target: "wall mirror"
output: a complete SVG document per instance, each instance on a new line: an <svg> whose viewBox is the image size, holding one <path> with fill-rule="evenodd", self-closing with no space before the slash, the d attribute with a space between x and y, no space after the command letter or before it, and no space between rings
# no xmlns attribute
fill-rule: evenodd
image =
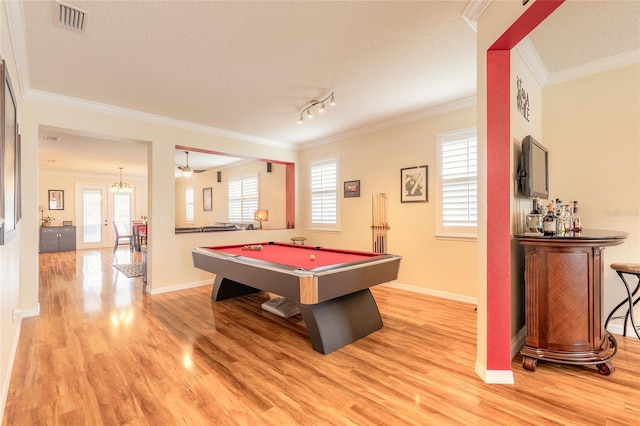
<svg viewBox="0 0 640 426"><path fill-rule="evenodd" d="M258 228L259 224L255 219L255 210L268 210L268 221L263 222L263 229L276 229L293 228L295 219L294 204L294 164L256 158L236 157L222 153L209 151L182 146L175 146L175 213L176 233L180 233Z"/></svg>

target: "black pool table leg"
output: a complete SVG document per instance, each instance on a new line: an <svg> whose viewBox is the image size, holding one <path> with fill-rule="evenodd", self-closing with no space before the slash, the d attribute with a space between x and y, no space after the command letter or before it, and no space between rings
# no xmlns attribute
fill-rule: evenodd
<svg viewBox="0 0 640 426"><path fill-rule="evenodd" d="M211 300L218 301L254 293L261 291L260 290L226 278L220 275L216 275L211 295Z"/></svg>
<svg viewBox="0 0 640 426"><path fill-rule="evenodd" d="M381 328L383 324L377 305L369 289L365 289L354 293L313 305L298 304L312 342L313 349L320 353L327 354L344 346Z"/></svg>

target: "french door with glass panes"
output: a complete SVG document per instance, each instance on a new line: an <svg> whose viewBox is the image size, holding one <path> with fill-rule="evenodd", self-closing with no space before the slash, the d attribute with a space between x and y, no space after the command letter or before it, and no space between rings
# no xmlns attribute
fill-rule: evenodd
<svg viewBox="0 0 640 426"><path fill-rule="evenodd" d="M112 247L115 241L114 222L123 224L130 230L133 213L133 193L109 192L107 186L102 185L78 184L76 194L78 194L77 207L77 249L84 249Z"/></svg>

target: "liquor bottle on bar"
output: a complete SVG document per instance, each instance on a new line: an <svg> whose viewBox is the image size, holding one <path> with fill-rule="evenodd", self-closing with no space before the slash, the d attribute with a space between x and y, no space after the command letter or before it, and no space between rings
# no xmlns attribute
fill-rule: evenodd
<svg viewBox="0 0 640 426"><path fill-rule="evenodd" d="M573 214L572 218L573 226L573 232L576 233L580 233L582 230L582 219L579 213L578 201L573 201Z"/></svg>
<svg viewBox="0 0 640 426"><path fill-rule="evenodd" d="M556 233L560 235L564 235L566 231L565 222L565 214L564 207L560 199L556 199L555 213L556 217Z"/></svg>
<svg viewBox="0 0 640 426"><path fill-rule="evenodd" d="M543 220L543 234L546 236L552 236L556 234L557 218L555 214L553 204L549 202L548 208L548 212L545 216Z"/></svg>
<svg viewBox="0 0 640 426"><path fill-rule="evenodd" d="M544 216L538 204L538 198L534 198L531 212L526 216L526 233L531 234L542 234L542 220Z"/></svg>

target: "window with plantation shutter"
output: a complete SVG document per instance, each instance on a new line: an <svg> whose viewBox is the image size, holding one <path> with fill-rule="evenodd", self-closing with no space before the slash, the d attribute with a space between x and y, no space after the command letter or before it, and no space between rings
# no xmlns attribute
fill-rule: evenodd
<svg viewBox="0 0 640 426"><path fill-rule="evenodd" d="M231 179L229 181L228 222L254 222L254 211L258 209L258 202L259 184L257 175L252 175Z"/></svg>
<svg viewBox="0 0 640 426"><path fill-rule="evenodd" d="M439 135L438 140L439 178L438 234L448 236L475 237L477 232L477 134L476 129L472 129Z"/></svg>
<svg viewBox="0 0 640 426"><path fill-rule="evenodd" d="M332 158L324 160L310 163L310 190L311 198L310 202L311 210L311 228L324 229L338 230L338 158Z"/></svg>
<svg viewBox="0 0 640 426"><path fill-rule="evenodd" d="M185 193L185 201L186 209L185 213L186 217L186 223L193 223L195 220L195 205L194 188L190 186L186 188Z"/></svg>

